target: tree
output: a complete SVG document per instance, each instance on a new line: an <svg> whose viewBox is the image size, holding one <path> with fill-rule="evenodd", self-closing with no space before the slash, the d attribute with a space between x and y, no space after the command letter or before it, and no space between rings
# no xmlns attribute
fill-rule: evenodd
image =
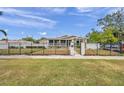
<svg viewBox="0 0 124 93"><path fill-rule="evenodd" d="M109 27L103 30L105 31L102 32L95 31L93 28L92 31L93 29L92 33L88 34L89 40L89 42L96 43L114 43L118 41L118 40L113 34L113 30L115 30L111 27Z"/></svg>
<svg viewBox="0 0 124 93"><path fill-rule="evenodd" d="M44 37L43 37L34 41L36 42L34 43L40 43L38 42L48 39Z"/></svg>
<svg viewBox="0 0 124 93"><path fill-rule="evenodd" d="M7 36L7 34L5 30L0 30L0 32L2 32L5 36L6 38Z"/></svg>
<svg viewBox="0 0 124 93"><path fill-rule="evenodd" d="M34 41L36 40L31 37L26 37L24 38L21 39L27 41L36 42Z"/></svg>
<svg viewBox="0 0 124 93"><path fill-rule="evenodd" d="M103 30L106 30L104 29L111 27L115 29L111 31L114 31L112 32L114 36L118 38L120 41L123 40L124 36L124 13L123 9L118 10L117 12L110 14L106 15L104 18L98 19L97 23L98 21L98 26L102 27Z"/></svg>
<svg viewBox="0 0 124 93"><path fill-rule="evenodd" d="M43 37L39 39L39 41L42 40L46 40L48 38Z"/></svg>
<svg viewBox="0 0 124 93"><path fill-rule="evenodd" d="M5 36L6 38L3 40L7 40L7 34L5 30L0 30L0 32L2 32ZM2 13L4 12L0 11L0 16L4 14Z"/></svg>
<svg viewBox="0 0 124 93"><path fill-rule="evenodd" d="M118 41L118 40L113 34L113 30L115 30L111 27L109 27L105 29L104 32L101 32L101 38L100 36L101 42L102 43L114 43Z"/></svg>
<svg viewBox="0 0 124 93"><path fill-rule="evenodd" d="M2 38L1 41L4 41L9 39Z"/></svg>
<svg viewBox="0 0 124 93"><path fill-rule="evenodd" d="M3 13L4 12L0 11L0 15L3 15Z"/></svg>
<svg viewBox="0 0 124 93"><path fill-rule="evenodd" d="M93 28L91 33L88 33L87 38L88 36L88 41L94 43L100 43L101 41L101 32L99 32L94 29Z"/></svg>

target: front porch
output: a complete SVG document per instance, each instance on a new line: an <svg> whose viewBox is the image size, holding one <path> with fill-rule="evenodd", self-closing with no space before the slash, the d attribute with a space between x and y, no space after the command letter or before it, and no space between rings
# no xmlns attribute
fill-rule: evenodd
<svg viewBox="0 0 124 93"><path fill-rule="evenodd" d="M72 41L74 41L74 44L77 45L75 46L80 45L81 41L82 40L49 40L49 46L56 46L65 47L69 47Z"/></svg>

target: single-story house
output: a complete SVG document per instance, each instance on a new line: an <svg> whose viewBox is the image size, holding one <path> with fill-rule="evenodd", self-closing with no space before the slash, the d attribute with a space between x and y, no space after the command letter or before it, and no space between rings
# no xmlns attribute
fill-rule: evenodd
<svg viewBox="0 0 124 93"><path fill-rule="evenodd" d="M70 44L72 41L76 44L74 45L80 45L81 42L87 42L86 38L75 36L64 35L64 36L53 38L45 38L41 40L40 39L40 43L45 45L48 46L56 46L54 45L59 46L70 46Z"/></svg>

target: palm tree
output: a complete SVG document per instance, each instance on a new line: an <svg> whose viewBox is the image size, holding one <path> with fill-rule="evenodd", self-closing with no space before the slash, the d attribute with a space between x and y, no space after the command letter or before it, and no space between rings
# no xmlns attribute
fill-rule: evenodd
<svg viewBox="0 0 124 93"><path fill-rule="evenodd" d="M5 30L1 30L0 28L0 32L2 32L5 36L6 41L7 39L7 34ZM4 14L2 13L4 12L0 11L0 16Z"/></svg>
<svg viewBox="0 0 124 93"><path fill-rule="evenodd" d="M7 34L5 30L0 30L0 32L2 32L5 36L7 40Z"/></svg>
<svg viewBox="0 0 124 93"><path fill-rule="evenodd" d="M3 13L4 12L0 11L0 15L3 15Z"/></svg>

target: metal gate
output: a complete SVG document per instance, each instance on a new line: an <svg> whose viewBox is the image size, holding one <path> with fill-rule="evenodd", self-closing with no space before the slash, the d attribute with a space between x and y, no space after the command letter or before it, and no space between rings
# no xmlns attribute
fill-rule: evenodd
<svg viewBox="0 0 124 93"><path fill-rule="evenodd" d="M76 42L74 44L74 49L75 47L74 51L75 49L76 54L81 55L81 44Z"/></svg>

